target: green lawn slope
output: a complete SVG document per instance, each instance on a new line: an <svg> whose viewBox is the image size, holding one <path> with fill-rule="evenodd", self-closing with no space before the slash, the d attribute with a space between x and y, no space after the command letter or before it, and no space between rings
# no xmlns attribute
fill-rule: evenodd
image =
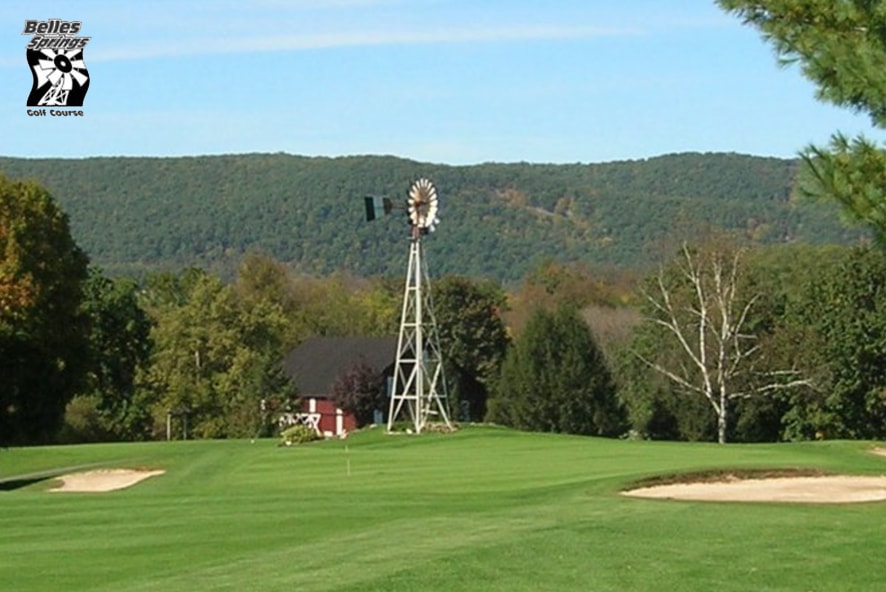
<svg viewBox="0 0 886 592"><path fill-rule="evenodd" d="M726 445L622 441L517 432L493 428L469 428L452 435L386 436L379 429L359 433L346 440L281 449L274 441L206 441L48 447L0 450L0 576L3 591L90 591L501 590L880 590L886 578L886 531L881 524L886 504L819 505L700 503L633 499L618 495L629 484L655 475L714 469L802 468L858 474L886 473L886 459L866 453L872 443L846 442L758 445ZM164 469L166 473L126 490L106 493L49 493L52 477L77 468L116 467Z"/></svg>

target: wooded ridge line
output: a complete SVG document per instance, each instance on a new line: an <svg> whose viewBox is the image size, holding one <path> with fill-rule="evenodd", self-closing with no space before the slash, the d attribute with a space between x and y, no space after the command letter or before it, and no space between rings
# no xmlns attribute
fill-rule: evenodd
<svg viewBox="0 0 886 592"><path fill-rule="evenodd" d="M592 266L644 269L659 262L660 253L710 226L738 232L757 245L790 242L852 244L866 236L863 230L842 225L836 205L805 202L795 195L796 160L723 153L687 153L601 164L568 164L492 163L462 166L423 163L390 156L308 157L278 153L185 157L96 157L80 159L46 159L0 158L0 172L14 178L33 178L48 188L70 219L73 236L94 262L112 274L139 274L150 270L200 266L228 276L246 251L258 248L302 273L325 274L339 270L361 275L400 275L405 264L406 218L395 215L369 223L364 221L363 196L379 194L401 200L414 180L426 176L433 181L441 198L440 229L428 241L435 275L449 273L514 282L546 260L583 263Z"/></svg>

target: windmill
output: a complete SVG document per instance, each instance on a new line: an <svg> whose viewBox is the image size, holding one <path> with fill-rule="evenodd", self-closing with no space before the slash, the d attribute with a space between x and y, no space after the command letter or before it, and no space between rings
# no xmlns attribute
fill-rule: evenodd
<svg viewBox="0 0 886 592"><path fill-rule="evenodd" d="M36 86L40 88L49 83L48 89L37 104L41 105L64 106L69 104L68 96L75 86L82 89L88 84L89 78L82 58L82 47L67 51L57 51L50 49L43 50L38 54L39 58L34 68L36 76Z"/></svg>
<svg viewBox="0 0 886 592"><path fill-rule="evenodd" d="M438 332L432 305L428 268L423 256L423 237L434 231L438 223L439 202L435 187L428 179L421 178L411 186L404 204L398 205L389 198L369 196L365 198L367 222L381 215L389 214L395 209L405 209L410 227L410 246L399 333L394 377L389 406L387 430L392 431L395 423L401 420L408 420L414 433L420 434L430 422L441 423L451 428L448 410L447 392Z"/></svg>

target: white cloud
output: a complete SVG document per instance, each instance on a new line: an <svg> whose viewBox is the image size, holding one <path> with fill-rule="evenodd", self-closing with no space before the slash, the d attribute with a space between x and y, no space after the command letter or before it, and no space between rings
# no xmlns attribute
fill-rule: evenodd
<svg viewBox="0 0 886 592"><path fill-rule="evenodd" d="M343 47L485 43L580 39L639 35L643 32L637 29L623 28L575 27L552 25L508 25L495 28L454 28L417 31L387 31L343 33L275 35L233 38L194 38L185 40L158 42L139 46L114 48L91 54L91 61L124 61L165 57L297 51Z"/></svg>
<svg viewBox="0 0 886 592"><path fill-rule="evenodd" d="M251 3L255 8L276 9L309 10L329 9L358 8L397 5L403 4L402 0L258 0Z"/></svg>

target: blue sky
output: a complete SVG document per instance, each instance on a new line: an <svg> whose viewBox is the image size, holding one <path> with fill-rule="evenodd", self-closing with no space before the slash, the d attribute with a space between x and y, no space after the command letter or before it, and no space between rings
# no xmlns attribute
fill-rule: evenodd
<svg viewBox="0 0 886 592"><path fill-rule="evenodd" d="M192 0L36 2L5 0L0 7L0 156L77 157L124 155L167 156L280 151L311 156L390 154L422 161L453 164L488 162L605 162L689 151L723 151L789 158L809 142L824 143L837 130L878 138L865 117L816 101L814 87L794 68L779 68L769 44L709 0L462 1L458 0L320 0L196 1ZM22 35L25 19L81 20L81 35L92 37L83 55L91 78L82 118L28 117L25 102L32 82L24 51L30 37Z"/></svg>

